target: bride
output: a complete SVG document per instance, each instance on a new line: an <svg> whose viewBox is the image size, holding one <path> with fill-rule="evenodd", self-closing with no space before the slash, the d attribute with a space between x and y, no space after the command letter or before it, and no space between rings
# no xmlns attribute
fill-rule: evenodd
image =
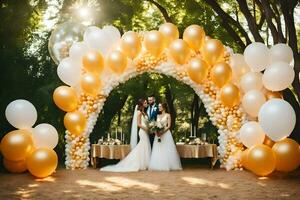
<svg viewBox="0 0 300 200"><path fill-rule="evenodd" d="M182 168L179 155L177 151L176 146L173 139L172 134L170 130L171 124L171 117L169 113L168 114L167 104L165 103L160 103L159 106L159 110L160 114L157 117L157 121L165 127L163 132L155 136L151 157L150 159L149 170L163 171L178 170L182 170Z"/></svg>
<svg viewBox="0 0 300 200"><path fill-rule="evenodd" d="M121 172L133 172L147 169L149 165L151 150L147 124L148 124L148 117L146 111L147 105L147 101L144 99L140 99L137 107L135 111L132 125L131 142L132 151L122 160L118 163L114 165L111 165L101 168L100 171ZM137 144L137 130L138 126L140 129L138 133L140 140Z"/></svg>

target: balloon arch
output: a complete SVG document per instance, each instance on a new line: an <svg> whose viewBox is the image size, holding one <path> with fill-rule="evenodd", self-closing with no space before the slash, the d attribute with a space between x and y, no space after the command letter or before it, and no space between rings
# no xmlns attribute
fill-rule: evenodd
<svg viewBox="0 0 300 200"><path fill-rule="evenodd" d="M206 36L202 27L195 25L188 26L184 31L182 39L179 39L179 32L175 24L167 23L160 26L159 30L138 33L130 31L122 35L115 26L106 26L101 29L94 26L85 28L79 24L67 22L57 27L52 33L49 42L49 49L51 57L58 64L57 73L59 77L66 85L57 87L53 94L54 102L61 110L65 111L64 124L66 128L66 159L65 164L68 169L84 169L88 167L90 145L89 136L93 129L107 97L116 86L140 74L147 72L156 72L170 76L192 87L197 95L201 98L212 123L218 128L219 139L218 153L222 168L229 170L246 168L259 175L267 175L275 170L282 171L292 171L300 165L300 148L297 142L288 138L295 126L296 120L295 112L289 103L282 99L281 91L290 86L294 79L295 73L291 64L293 60L293 53L290 47L285 44L277 44L269 48L262 43L252 43L245 49L244 54L234 54L230 48L224 46L220 41ZM58 135L54 127L48 124L38 125L31 129L36 121L37 113L34 107L30 102L22 100L15 100L8 105L5 112L7 120L15 127L21 130L13 131L5 135L1 142L1 149L6 162L5 167L12 172L20 172L27 169L34 175L38 177L45 177L53 173L57 164L57 155L52 149L57 145ZM20 143L14 143L16 137ZM83 37L83 41L78 40Z"/></svg>
<svg viewBox="0 0 300 200"><path fill-rule="evenodd" d="M51 49L57 60L61 60L57 69L58 75L62 81L72 87L64 86L58 87L55 91L53 97L57 106L68 113L64 116L64 124L66 128L66 168L71 169L85 169L89 163L89 153L90 145L89 136L92 131L106 99L110 92L118 85L144 72L156 72L170 76L191 86L203 102L211 121L218 129L218 137L219 143L218 150L221 166L227 169L241 169L245 163L241 163L245 148L264 143L266 130L270 127L266 124L271 120L264 120L270 116L277 113L267 113L276 104L290 108L291 112L285 115L292 121L280 127L273 124L268 135L276 141L288 136L291 132L295 124L295 113L289 104L282 99L278 102L266 101L272 98L282 98L281 93L268 91L281 91L290 85L294 77L294 71L287 63L292 61L290 48L283 44L275 45L270 51L263 43L254 43L247 47L244 53L245 57L240 54L234 54L230 48L226 47L218 40L206 36L204 30L199 25L192 25L186 28L181 39L179 39L179 32L176 26L168 22L160 26L159 30L138 33L130 31L121 36L117 28L113 26L106 26L101 29L94 26L87 28L83 35L83 41L73 43L69 50L69 57L63 59L63 48ZM259 111L263 104L266 111L259 115ZM260 125L257 121L258 114L261 119L265 123ZM270 58L279 61L270 64ZM51 38L59 38L55 32ZM271 154L271 160L275 161L275 157ZM260 71L265 70L264 77ZM277 128L283 131L278 134ZM282 74L286 75L283 81ZM240 100L243 95L242 104ZM271 140L267 137L267 142Z"/></svg>

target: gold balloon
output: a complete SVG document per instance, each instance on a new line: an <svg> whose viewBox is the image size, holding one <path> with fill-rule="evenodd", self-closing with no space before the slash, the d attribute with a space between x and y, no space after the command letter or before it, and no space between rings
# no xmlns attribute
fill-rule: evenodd
<svg viewBox="0 0 300 200"><path fill-rule="evenodd" d="M228 107L232 107L238 104L240 100L240 93L239 88L235 85L231 83L227 83L229 84L224 85L221 90L220 95L220 99L223 105Z"/></svg>
<svg viewBox="0 0 300 200"><path fill-rule="evenodd" d="M102 57L101 53L98 52L94 50L91 50L83 56L83 61L82 59L83 65L83 66L88 72L92 73L99 74L103 71L104 65L103 57Z"/></svg>
<svg viewBox="0 0 300 200"><path fill-rule="evenodd" d="M173 40L175 40L179 38L179 32L177 26L171 23L166 23L162 24L159 28L159 30L163 35L165 39L166 45L167 46L169 46Z"/></svg>
<svg viewBox="0 0 300 200"><path fill-rule="evenodd" d="M205 33L202 27L201 27L197 25L189 25L184 31L183 36L183 40L185 40L188 44L194 51L198 51L200 49L204 42L205 37Z"/></svg>
<svg viewBox="0 0 300 200"><path fill-rule="evenodd" d="M265 93L266 99L269 100L274 98L278 98L282 99L283 97L281 92L277 92L273 91L275 92L269 91L267 90Z"/></svg>
<svg viewBox="0 0 300 200"><path fill-rule="evenodd" d="M68 112L70 112L76 109L78 104L77 100L77 96L75 90L71 87L65 86L61 86L56 88L53 94L53 99L56 105L62 110Z"/></svg>
<svg viewBox="0 0 300 200"><path fill-rule="evenodd" d="M261 144L260 144L250 148L248 155L248 161L250 170L256 174L260 176L266 176L271 173L275 170L275 166L276 160L275 155L271 148L265 145Z"/></svg>
<svg viewBox="0 0 300 200"><path fill-rule="evenodd" d="M79 136L84 130L86 126L86 117L79 111L74 111L76 112L72 112L66 113L66 114L64 118L64 125L68 131L72 134Z"/></svg>
<svg viewBox="0 0 300 200"><path fill-rule="evenodd" d="M300 164L300 153L299 144L295 141L289 138L285 138L285 139L275 143L272 149L275 153L276 159L276 170L286 172L292 171L296 169L297 169Z"/></svg>
<svg viewBox="0 0 300 200"><path fill-rule="evenodd" d="M17 161L24 160L26 157L28 153L30 153L33 147L33 140L31 136L31 133L27 130L15 130L10 132L4 136L1 142L1 149L3 156L7 159L11 161Z"/></svg>
<svg viewBox="0 0 300 200"><path fill-rule="evenodd" d="M112 71L117 74L120 74L124 72L127 66L127 59L125 55L121 52L116 50L117 51L112 51L108 56L106 61L108 66L109 66Z"/></svg>
<svg viewBox="0 0 300 200"><path fill-rule="evenodd" d="M101 82L99 78L95 75L90 73L87 73L83 75L81 79L81 87L84 91L85 92L91 95L96 95L98 94L101 87Z"/></svg>
<svg viewBox="0 0 300 200"><path fill-rule="evenodd" d="M147 33L146 34L144 40L145 43L144 43L147 50L148 51L154 56L158 57L163 51L165 47L165 42L164 37L162 33L158 31L151 31Z"/></svg>
<svg viewBox="0 0 300 200"><path fill-rule="evenodd" d="M191 51L188 45L184 40L180 39L175 39L171 44L169 48L169 51L174 60L179 64L181 64L181 65L186 63L190 56Z"/></svg>
<svg viewBox="0 0 300 200"><path fill-rule="evenodd" d="M215 39L208 39L204 44L202 50L202 55L204 59L208 64L212 65L219 61L220 57L221 59L224 53L224 47L222 43L219 40Z"/></svg>
<svg viewBox="0 0 300 200"><path fill-rule="evenodd" d="M205 79L208 73L209 68L206 62L199 58L195 58L191 59L187 67L187 71L190 78L195 82L199 84Z"/></svg>
<svg viewBox="0 0 300 200"><path fill-rule="evenodd" d="M26 161L25 160L15 161L11 161L4 158L3 160L3 164L4 166L7 170L8 171L12 173L21 173L26 171L27 169L26 165Z"/></svg>
<svg viewBox="0 0 300 200"><path fill-rule="evenodd" d="M213 81L216 86L221 87L223 86L230 81L232 75L232 71L230 66L225 62L220 62L216 64L215 64L211 70L211 73L210 73L212 81Z"/></svg>
<svg viewBox="0 0 300 200"><path fill-rule="evenodd" d="M266 134L265 137L263 144L264 144L272 148L275 143L274 141L270 139Z"/></svg>
<svg viewBox="0 0 300 200"><path fill-rule="evenodd" d="M128 57L132 59L133 59L138 55L141 50L141 42L139 37L137 33L130 31L128 32L126 32L122 37L120 46L123 53Z"/></svg>
<svg viewBox="0 0 300 200"><path fill-rule="evenodd" d="M242 153L241 158L241 163L243 167L249 170L249 166L248 157L249 149L245 149Z"/></svg>
<svg viewBox="0 0 300 200"><path fill-rule="evenodd" d="M55 170L57 166L58 160L57 154L54 150L46 148L39 148L34 151L27 157L26 162L27 167L30 173L36 177L40 178L44 178L52 174Z"/></svg>

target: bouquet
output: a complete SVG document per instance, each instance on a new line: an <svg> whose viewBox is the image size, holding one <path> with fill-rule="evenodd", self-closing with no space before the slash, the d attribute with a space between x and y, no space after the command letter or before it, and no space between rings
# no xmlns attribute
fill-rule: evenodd
<svg viewBox="0 0 300 200"><path fill-rule="evenodd" d="M150 121L149 124L149 129L150 133L153 133L158 136L158 142L161 142L161 138L160 136L162 132L165 128L162 123L161 123L157 121Z"/></svg>

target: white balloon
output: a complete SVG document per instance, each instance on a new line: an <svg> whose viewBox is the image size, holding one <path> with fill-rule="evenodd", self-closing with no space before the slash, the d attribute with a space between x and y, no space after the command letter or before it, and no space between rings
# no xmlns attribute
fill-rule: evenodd
<svg viewBox="0 0 300 200"><path fill-rule="evenodd" d="M263 142L265 137L265 133L264 132L258 123L254 121L251 121L246 123L241 127L240 131L240 135L239 136L241 141L245 146L249 148L255 145L264 143Z"/></svg>
<svg viewBox="0 0 300 200"><path fill-rule="evenodd" d="M266 135L274 141L278 141L289 136L292 132L295 126L296 122L296 115L294 110L290 104L286 101L281 99L272 99L263 104L259 112L258 119L260 125L264 131Z"/></svg>
<svg viewBox="0 0 300 200"><path fill-rule="evenodd" d="M279 43L271 47L270 52L270 60L272 63L280 61L288 63L291 63L293 59L293 52L291 48L287 45L283 43Z"/></svg>
<svg viewBox="0 0 300 200"><path fill-rule="evenodd" d="M241 54L234 54L230 56L230 64L232 71L232 78L234 82L239 83L241 77L245 74L251 70L245 61L244 56Z"/></svg>
<svg viewBox="0 0 300 200"><path fill-rule="evenodd" d="M53 126L49 124L44 123L36 126L33 130L32 134L35 147L39 148L44 147L52 149L54 149L58 143L58 135L57 130Z"/></svg>
<svg viewBox="0 0 300 200"><path fill-rule="evenodd" d="M60 79L66 84L72 86L78 85L80 81L81 69L81 63L79 63L69 57L62 60L57 68L57 73Z"/></svg>
<svg viewBox="0 0 300 200"><path fill-rule="evenodd" d="M93 27L88 27L84 34L84 41L90 48L98 50L104 55L106 55L108 52L110 44L110 39L109 41L108 37L104 31L98 27L92 26Z"/></svg>
<svg viewBox="0 0 300 200"><path fill-rule="evenodd" d="M280 91L285 89L293 82L295 75L294 69L290 67L289 64L282 62L278 62L274 63L269 67L265 70L262 78L263 84L266 89L273 91Z"/></svg>
<svg viewBox="0 0 300 200"><path fill-rule="evenodd" d="M242 101L242 105L245 111L252 117L257 117L260 109L262 105L266 102L266 98L264 94L261 91L257 90L250 90L243 96Z"/></svg>
<svg viewBox="0 0 300 200"><path fill-rule="evenodd" d="M269 65L269 51L268 47L264 44L259 42L255 42L247 46L244 52L245 61L253 71L257 72L262 71Z"/></svg>
<svg viewBox="0 0 300 200"><path fill-rule="evenodd" d="M32 103L26 100L20 99L10 102L6 108L5 113L6 118L10 124L16 128L21 129L30 129L35 123L37 119L37 113L36 109Z"/></svg>
<svg viewBox="0 0 300 200"><path fill-rule="evenodd" d="M74 61L75 59L77 63L78 62L82 63L82 58L89 50L88 46L83 42L75 42L71 47L69 53L70 58L74 59Z"/></svg>
<svg viewBox="0 0 300 200"><path fill-rule="evenodd" d="M252 90L258 90L262 89L263 86L262 81L262 74L259 72L249 72L242 76L242 77L240 81L240 85L243 91L246 92Z"/></svg>
<svg viewBox="0 0 300 200"><path fill-rule="evenodd" d="M108 37L109 37L111 42L116 43L120 40L121 36L120 32L119 32L118 28L114 27L116 26L109 25L108 26L104 26L103 29L103 30Z"/></svg>

